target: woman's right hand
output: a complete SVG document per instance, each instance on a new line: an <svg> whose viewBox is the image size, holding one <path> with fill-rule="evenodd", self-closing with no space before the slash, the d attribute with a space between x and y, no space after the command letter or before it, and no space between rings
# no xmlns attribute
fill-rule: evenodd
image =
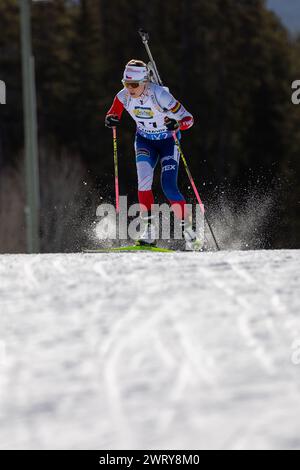
<svg viewBox="0 0 300 470"><path fill-rule="evenodd" d="M107 115L105 119L105 126L109 128L117 127L120 123L120 121L117 115L113 114L109 114L111 115Z"/></svg>

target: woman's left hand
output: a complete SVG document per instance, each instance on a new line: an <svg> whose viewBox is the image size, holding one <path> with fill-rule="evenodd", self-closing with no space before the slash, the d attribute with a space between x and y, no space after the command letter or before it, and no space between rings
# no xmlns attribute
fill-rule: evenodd
<svg viewBox="0 0 300 470"><path fill-rule="evenodd" d="M166 126L169 131L176 131L180 126L178 122L174 119L172 119L166 116L164 120Z"/></svg>

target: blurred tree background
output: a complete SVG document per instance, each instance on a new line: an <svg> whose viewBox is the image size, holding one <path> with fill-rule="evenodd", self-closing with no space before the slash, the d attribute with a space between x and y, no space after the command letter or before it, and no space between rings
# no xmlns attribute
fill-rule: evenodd
<svg viewBox="0 0 300 470"><path fill-rule="evenodd" d="M300 107L291 103L291 83L300 77L300 38L290 36L277 17L267 10L265 0L176 0L170 2L135 0L128 2L124 0L81 0L75 1L56 0L32 3L33 49L36 61L36 70L41 180L41 231L43 252L80 249L101 198L112 201L114 193L111 132L103 126L104 117L115 95L122 87L120 81L125 63L132 58L148 59L137 32L139 26L149 30L152 50L163 81L195 117L195 126L183 136L183 147L203 198L221 223L226 223L226 207L230 206L234 213L246 206L255 214L260 211L264 195L271 198L265 223L260 229L261 246L277 248L299 248L300 225L299 200ZM25 251L24 218L22 92L18 0L0 0L0 79L7 83L7 104L0 107L0 252ZM136 178L133 146L134 124L125 114L119 134L119 149L121 193L129 195L131 202L136 202ZM187 180L182 169L180 176L181 188L187 187ZM191 190L186 193L192 198Z"/></svg>

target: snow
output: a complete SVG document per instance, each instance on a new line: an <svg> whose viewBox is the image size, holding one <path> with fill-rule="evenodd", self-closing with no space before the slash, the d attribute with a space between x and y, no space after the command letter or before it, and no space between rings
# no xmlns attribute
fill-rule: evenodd
<svg viewBox="0 0 300 470"><path fill-rule="evenodd" d="M0 449L300 449L300 390L299 251L233 251L216 253L184 253L164 254L156 253L24 255L0 255Z"/></svg>

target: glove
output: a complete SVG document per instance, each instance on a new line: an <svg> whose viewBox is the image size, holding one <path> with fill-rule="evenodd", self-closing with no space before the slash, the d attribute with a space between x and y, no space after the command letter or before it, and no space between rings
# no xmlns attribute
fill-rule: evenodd
<svg viewBox="0 0 300 470"><path fill-rule="evenodd" d="M115 127L119 125L120 123L118 116L113 114L109 114L111 115L107 115L105 119L105 126L109 128Z"/></svg>
<svg viewBox="0 0 300 470"><path fill-rule="evenodd" d="M164 121L166 126L169 131L176 131L180 126L178 122L174 119L168 118L170 117L165 117Z"/></svg>

